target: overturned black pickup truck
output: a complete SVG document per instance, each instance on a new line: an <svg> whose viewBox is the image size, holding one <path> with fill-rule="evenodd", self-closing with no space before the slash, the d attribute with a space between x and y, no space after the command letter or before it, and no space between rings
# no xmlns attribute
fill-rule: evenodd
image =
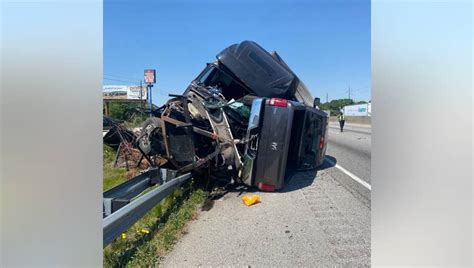
<svg viewBox="0 0 474 268"><path fill-rule="evenodd" d="M317 168L324 160L327 141L327 115L317 107L319 99L314 99L307 88L276 52L270 53L254 42L246 41L239 44L234 44L220 52L214 62L207 64L203 71L191 83L182 95L170 95L171 99L164 105L153 112L153 116L145 122L135 144L152 165L174 169L179 173L192 172L197 176L205 176L216 182L227 184L245 184L249 186L255 186L264 191L274 191L282 188L295 171Z"/></svg>

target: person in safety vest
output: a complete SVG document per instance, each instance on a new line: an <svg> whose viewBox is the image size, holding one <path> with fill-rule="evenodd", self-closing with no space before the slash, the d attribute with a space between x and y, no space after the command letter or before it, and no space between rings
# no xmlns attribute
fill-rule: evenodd
<svg viewBox="0 0 474 268"><path fill-rule="evenodd" d="M344 122L345 124L345 118L343 113L341 112L338 116L338 118L337 116L340 126L340 131L343 132Z"/></svg>

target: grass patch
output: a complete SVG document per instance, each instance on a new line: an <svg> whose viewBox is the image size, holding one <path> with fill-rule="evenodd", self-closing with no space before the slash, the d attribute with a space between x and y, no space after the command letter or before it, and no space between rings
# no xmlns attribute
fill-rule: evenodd
<svg viewBox="0 0 474 268"><path fill-rule="evenodd" d="M149 118L149 116L145 115L136 115L126 121L126 126L129 128L133 128L141 126L145 120Z"/></svg>
<svg viewBox="0 0 474 268"><path fill-rule="evenodd" d="M203 203L206 198L206 193L200 189L194 190L191 182L183 189L178 189L150 211L140 220L136 223L126 232L124 237L120 237L104 249L104 267L149 267L157 265L165 254L170 250L182 233L186 223L195 217L197 205Z"/></svg>
<svg viewBox="0 0 474 268"><path fill-rule="evenodd" d="M177 189L171 194L146 214L143 218L138 221L126 232L124 237L119 237L104 249L103 256L103 261L104 267L153 267L157 265L165 254L168 252L180 237L187 222L193 219L197 213L196 209L198 205L203 203L207 196L206 192L200 189L196 189L191 181ZM103 170L104 174L103 183L103 190L105 191L127 180L127 172L125 168L114 168L113 165L115 158L116 150L104 144L103 149Z"/></svg>
<svg viewBox="0 0 474 268"><path fill-rule="evenodd" d="M112 165L114 165L116 151L112 148L106 145L103 145L103 192L127 180L126 173L126 168L116 168Z"/></svg>

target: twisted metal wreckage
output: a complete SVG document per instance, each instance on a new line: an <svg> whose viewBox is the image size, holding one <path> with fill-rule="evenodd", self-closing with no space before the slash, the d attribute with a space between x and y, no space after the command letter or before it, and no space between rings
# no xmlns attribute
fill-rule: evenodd
<svg viewBox="0 0 474 268"><path fill-rule="evenodd" d="M326 148L327 115L317 107L319 99L314 99L307 88L276 52L269 53L253 41L245 41L230 46L217 55L217 60L206 65L205 69L191 83L182 95L170 95L171 99L163 106L153 111L153 116L146 121L139 132L135 133L116 124L104 137L104 143L110 143L119 136L121 142L118 146L126 148L132 146L138 149L151 166L173 170L180 174L192 172L194 176L206 176L215 182L222 185L234 183L256 186L261 190L271 191L281 189L294 171L305 169L312 169L322 164Z"/></svg>

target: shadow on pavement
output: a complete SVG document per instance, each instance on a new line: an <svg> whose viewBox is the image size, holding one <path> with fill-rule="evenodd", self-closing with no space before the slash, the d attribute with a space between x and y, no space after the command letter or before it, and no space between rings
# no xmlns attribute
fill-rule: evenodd
<svg viewBox="0 0 474 268"><path fill-rule="evenodd" d="M322 165L316 169L312 170L295 172L287 184L280 192L289 192L301 189L311 185L316 178L317 172L329 168L334 167L337 162L337 159L329 155L325 155L326 158Z"/></svg>
<svg viewBox="0 0 474 268"><path fill-rule="evenodd" d="M298 171L293 174L286 184L281 190L277 191L282 193L294 191L304 188L311 185L315 181L316 177L318 171L327 169L335 166L338 160L334 157L326 154L324 163L316 169L307 170L305 171ZM230 192L238 193L238 196L248 193L257 193L261 192L255 187L251 187L240 185L229 185L226 189L226 191L211 198L212 200L216 200L222 198L226 194ZM211 202L203 207L210 209L213 207L213 202Z"/></svg>
<svg viewBox="0 0 474 268"><path fill-rule="evenodd" d="M335 157L328 155L325 156L325 162L324 160L323 164L317 169L322 170L336 166L337 160Z"/></svg>
<svg viewBox="0 0 474 268"><path fill-rule="evenodd" d="M306 187L311 185L315 179L318 171L318 169L312 169L314 170L301 171L295 172L287 183L286 185L280 192L284 193L287 192L295 191Z"/></svg>

